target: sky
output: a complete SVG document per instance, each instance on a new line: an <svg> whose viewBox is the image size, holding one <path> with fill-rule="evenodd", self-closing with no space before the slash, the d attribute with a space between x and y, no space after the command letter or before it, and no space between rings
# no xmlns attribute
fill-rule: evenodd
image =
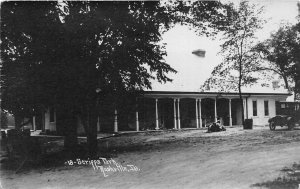
<svg viewBox="0 0 300 189"><path fill-rule="evenodd" d="M157 91L200 91L200 87L207 78L209 78L210 74L214 67L220 63L222 59L221 55L216 55L220 50L220 40L215 40L205 37L200 37L195 34L194 31L190 30L185 26L177 25L163 35L163 42L167 44L166 49L168 54L165 58L166 62L179 72L176 74L168 74L169 77L173 79L172 83L161 84L153 80L152 90ZM259 41L269 38L271 33L277 30L282 23L289 23L293 24L297 21L296 17L298 14L297 0L252 0L251 2L265 7L265 11L261 18L268 20L267 22L261 30L256 33ZM207 52L204 58L199 57L191 53L197 49L203 49ZM254 92L265 92L269 90L257 86L251 89ZM236 1L233 3L237 3L240 1Z"/></svg>

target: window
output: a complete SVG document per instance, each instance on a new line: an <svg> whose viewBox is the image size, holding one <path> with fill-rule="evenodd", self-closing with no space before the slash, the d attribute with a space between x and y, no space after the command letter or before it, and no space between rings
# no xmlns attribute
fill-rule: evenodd
<svg viewBox="0 0 300 189"><path fill-rule="evenodd" d="M265 100L264 103L264 108L265 116L269 116L269 105L268 100Z"/></svg>
<svg viewBox="0 0 300 189"><path fill-rule="evenodd" d="M257 116L257 101L252 101L253 105L253 116Z"/></svg>
<svg viewBox="0 0 300 189"><path fill-rule="evenodd" d="M49 112L50 110L50 122L55 122L55 113L54 108L50 108Z"/></svg>
<svg viewBox="0 0 300 189"><path fill-rule="evenodd" d="M285 103L282 103L281 105L281 109L285 109Z"/></svg>

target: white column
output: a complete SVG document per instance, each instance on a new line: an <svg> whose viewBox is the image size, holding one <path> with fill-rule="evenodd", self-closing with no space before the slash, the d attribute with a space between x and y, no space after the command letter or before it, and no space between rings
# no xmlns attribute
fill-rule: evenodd
<svg viewBox="0 0 300 189"><path fill-rule="evenodd" d="M114 117L114 132L118 132L118 120L117 115L117 111L115 108Z"/></svg>
<svg viewBox="0 0 300 189"><path fill-rule="evenodd" d="M195 116L196 122L196 128L199 128L198 117L198 99L195 99L195 103L196 111L195 110L196 114L196 118Z"/></svg>
<svg viewBox="0 0 300 189"><path fill-rule="evenodd" d="M177 125L176 116L176 99L174 99L174 129L177 129Z"/></svg>
<svg viewBox="0 0 300 189"><path fill-rule="evenodd" d="M139 124L138 111L137 106L136 108L136 131L139 131Z"/></svg>
<svg viewBox="0 0 300 189"><path fill-rule="evenodd" d="M232 117L231 104L231 99L229 99L229 126L232 126Z"/></svg>
<svg viewBox="0 0 300 189"><path fill-rule="evenodd" d="M50 110L49 107L45 113L45 130L50 130Z"/></svg>
<svg viewBox="0 0 300 189"><path fill-rule="evenodd" d="M35 132L36 128L36 117L34 115L32 119L33 121L32 122L33 128L32 128Z"/></svg>
<svg viewBox="0 0 300 189"><path fill-rule="evenodd" d="M199 99L199 123L200 129L202 126L202 116L201 103L201 99Z"/></svg>
<svg viewBox="0 0 300 189"><path fill-rule="evenodd" d="M215 122L217 122L217 98L215 98L214 108L215 112L214 111L215 115Z"/></svg>
<svg viewBox="0 0 300 189"><path fill-rule="evenodd" d="M180 99L176 99L178 100L178 107L177 105L178 111L178 129L181 129L180 116Z"/></svg>
<svg viewBox="0 0 300 189"><path fill-rule="evenodd" d="M155 103L156 107L155 105L156 109L156 128L154 129L158 130L159 129L159 125L158 112L158 99L155 99Z"/></svg>
<svg viewBox="0 0 300 189"><path fill-rule="evenodd" d="M246 102L247 104L246 99L243 99L244 115L244 119L248 118L247 117L247 108L246 104Z"/></svg>

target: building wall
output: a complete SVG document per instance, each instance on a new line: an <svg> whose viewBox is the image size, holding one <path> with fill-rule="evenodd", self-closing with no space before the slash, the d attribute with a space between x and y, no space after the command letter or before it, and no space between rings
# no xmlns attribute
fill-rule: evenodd
<svg viewBox="0 0 300 189"><path fill-rule="evenodd" d="M249 119L253 119L253 125L268 125L268 122L269 118L274 117L276 114L276 108L275 103L276 99L271 97L249 97L248 100L247 104L248 106L248 117ZM253 113L253 101L257 101L257 116L254 116ZM268 101L269 111L269 115L265 115L265 112L264 101Z"/></svg>

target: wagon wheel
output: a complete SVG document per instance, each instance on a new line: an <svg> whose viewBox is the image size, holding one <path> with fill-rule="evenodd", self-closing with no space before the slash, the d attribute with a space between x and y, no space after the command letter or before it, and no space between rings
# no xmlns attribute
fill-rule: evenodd
<svg viewBox="0 0 300 189"><path fill-rule="evenodd" d="M275 130L276 126L274 122L270 122L269 126L270 128L270 130Z"/></svg>

